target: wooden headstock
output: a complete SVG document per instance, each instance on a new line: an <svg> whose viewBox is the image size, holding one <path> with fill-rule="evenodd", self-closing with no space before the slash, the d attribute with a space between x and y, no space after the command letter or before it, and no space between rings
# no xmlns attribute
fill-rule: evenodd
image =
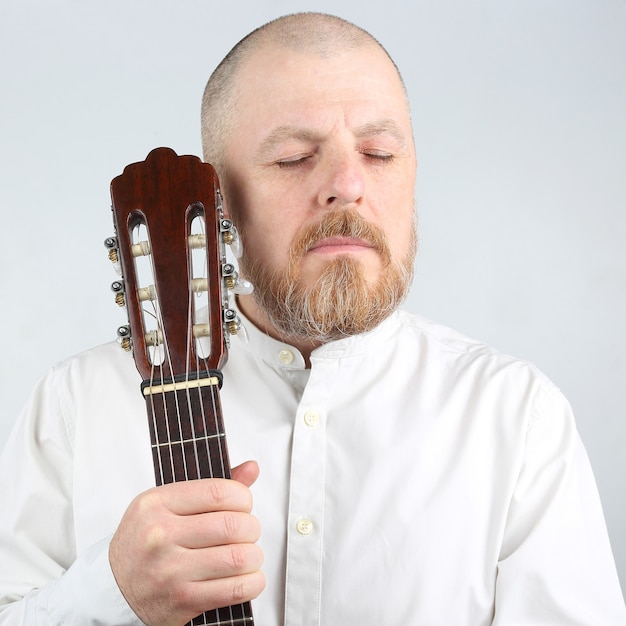
<svg viewBox="0 0 626 626"><path fill-rule="evenodd" d="M213 167L194 156L178 156L170 148L158 148L149 153L145 161L129 165L111 183L112 207L117 238L107 239L106 245L119 255L123 280L113 284L114 291L123 291L129 319L129 329L121 328L121 335L128 345L128 333L137 366L144 380L155 377L155 369L161 371L164 378L187 376L191 370L220 369L226 357L227 334L236 322L236 313L229 308L223 281L235 270L226 260L223 244L233 237L232 223L223 216L217 176ZM205 310L198 302L202 294Z"/></svg>

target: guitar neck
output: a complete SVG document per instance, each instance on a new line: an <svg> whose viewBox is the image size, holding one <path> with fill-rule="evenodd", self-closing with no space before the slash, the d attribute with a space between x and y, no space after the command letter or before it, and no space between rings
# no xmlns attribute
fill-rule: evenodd
<svg viewBox="0 0 626 626"><path fill-rule="evenodd" d="M220 372L213 371L207 376L185 381L147 382L142 386L147 406L153 461L157 485L203 478L230 478L230 464L219 396Z"/></svg>
<svg viewBox="0 0 626 626"><path fill-rule="evenodd" d="M143 388L147 406L155 476L157 485L204 478L230 478L231 471L219 397L220 375L213 371L209 376L190 381L176 382L144 383ZM253 626L254 622L250 602L224 607L203 613L192 620L188 626L212 625L231 626Z"/></svg>

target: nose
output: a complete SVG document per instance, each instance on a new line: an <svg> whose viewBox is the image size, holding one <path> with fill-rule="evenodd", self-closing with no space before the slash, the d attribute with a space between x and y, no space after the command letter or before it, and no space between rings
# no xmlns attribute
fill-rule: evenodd
<svg viewBox="0 0 626 626"><path fill-rule="evenodd" d="M329 158L325 171L318 198L320 206L324 208L340 208L345 205L358 204L362 197L365 189L365 181L359 152L346 151Z"/></svg>

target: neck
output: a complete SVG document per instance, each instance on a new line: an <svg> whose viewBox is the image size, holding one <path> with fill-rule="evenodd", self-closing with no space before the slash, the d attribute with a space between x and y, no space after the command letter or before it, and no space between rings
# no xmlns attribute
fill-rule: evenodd
<svg viewBox="0 0 626 626"><path fill-rule="evenodd" d="M324 342L308 339L304 339L285 334L273 326L265 312L260 308L252 295L239 295L237 298L238 307L248 320L255 325L258 329L276 340L288 343L298 349L304 357L307 368L310 368L310 356L312 351Z"/></svg>

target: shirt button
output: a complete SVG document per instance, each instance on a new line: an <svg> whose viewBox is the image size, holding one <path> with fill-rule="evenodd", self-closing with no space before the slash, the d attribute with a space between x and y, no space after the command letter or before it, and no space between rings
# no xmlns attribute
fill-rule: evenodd
<svg viewBox="0 0 626 626"><path fill-rule="evenodd" d="M305 412L303 419L306 425L310 427L316 427L319 423L320 419L318 413L312 410Z"/></svg>
<svg viewBox="0 0 626 626"><path fill-rule="evenodd" d="M304 518L297 521L296 526L297 531L302 535L307 535L311 533L313 529L313 524L311 520L307 518Z"/></svg>
<svg viewBox="0 0 626 626"><path fill-rule="evenodd" d="M285 365L288 365L292 363L294 359L294 356L291 350L284 349L279 352L278 357L281 363Z"/></svg>

